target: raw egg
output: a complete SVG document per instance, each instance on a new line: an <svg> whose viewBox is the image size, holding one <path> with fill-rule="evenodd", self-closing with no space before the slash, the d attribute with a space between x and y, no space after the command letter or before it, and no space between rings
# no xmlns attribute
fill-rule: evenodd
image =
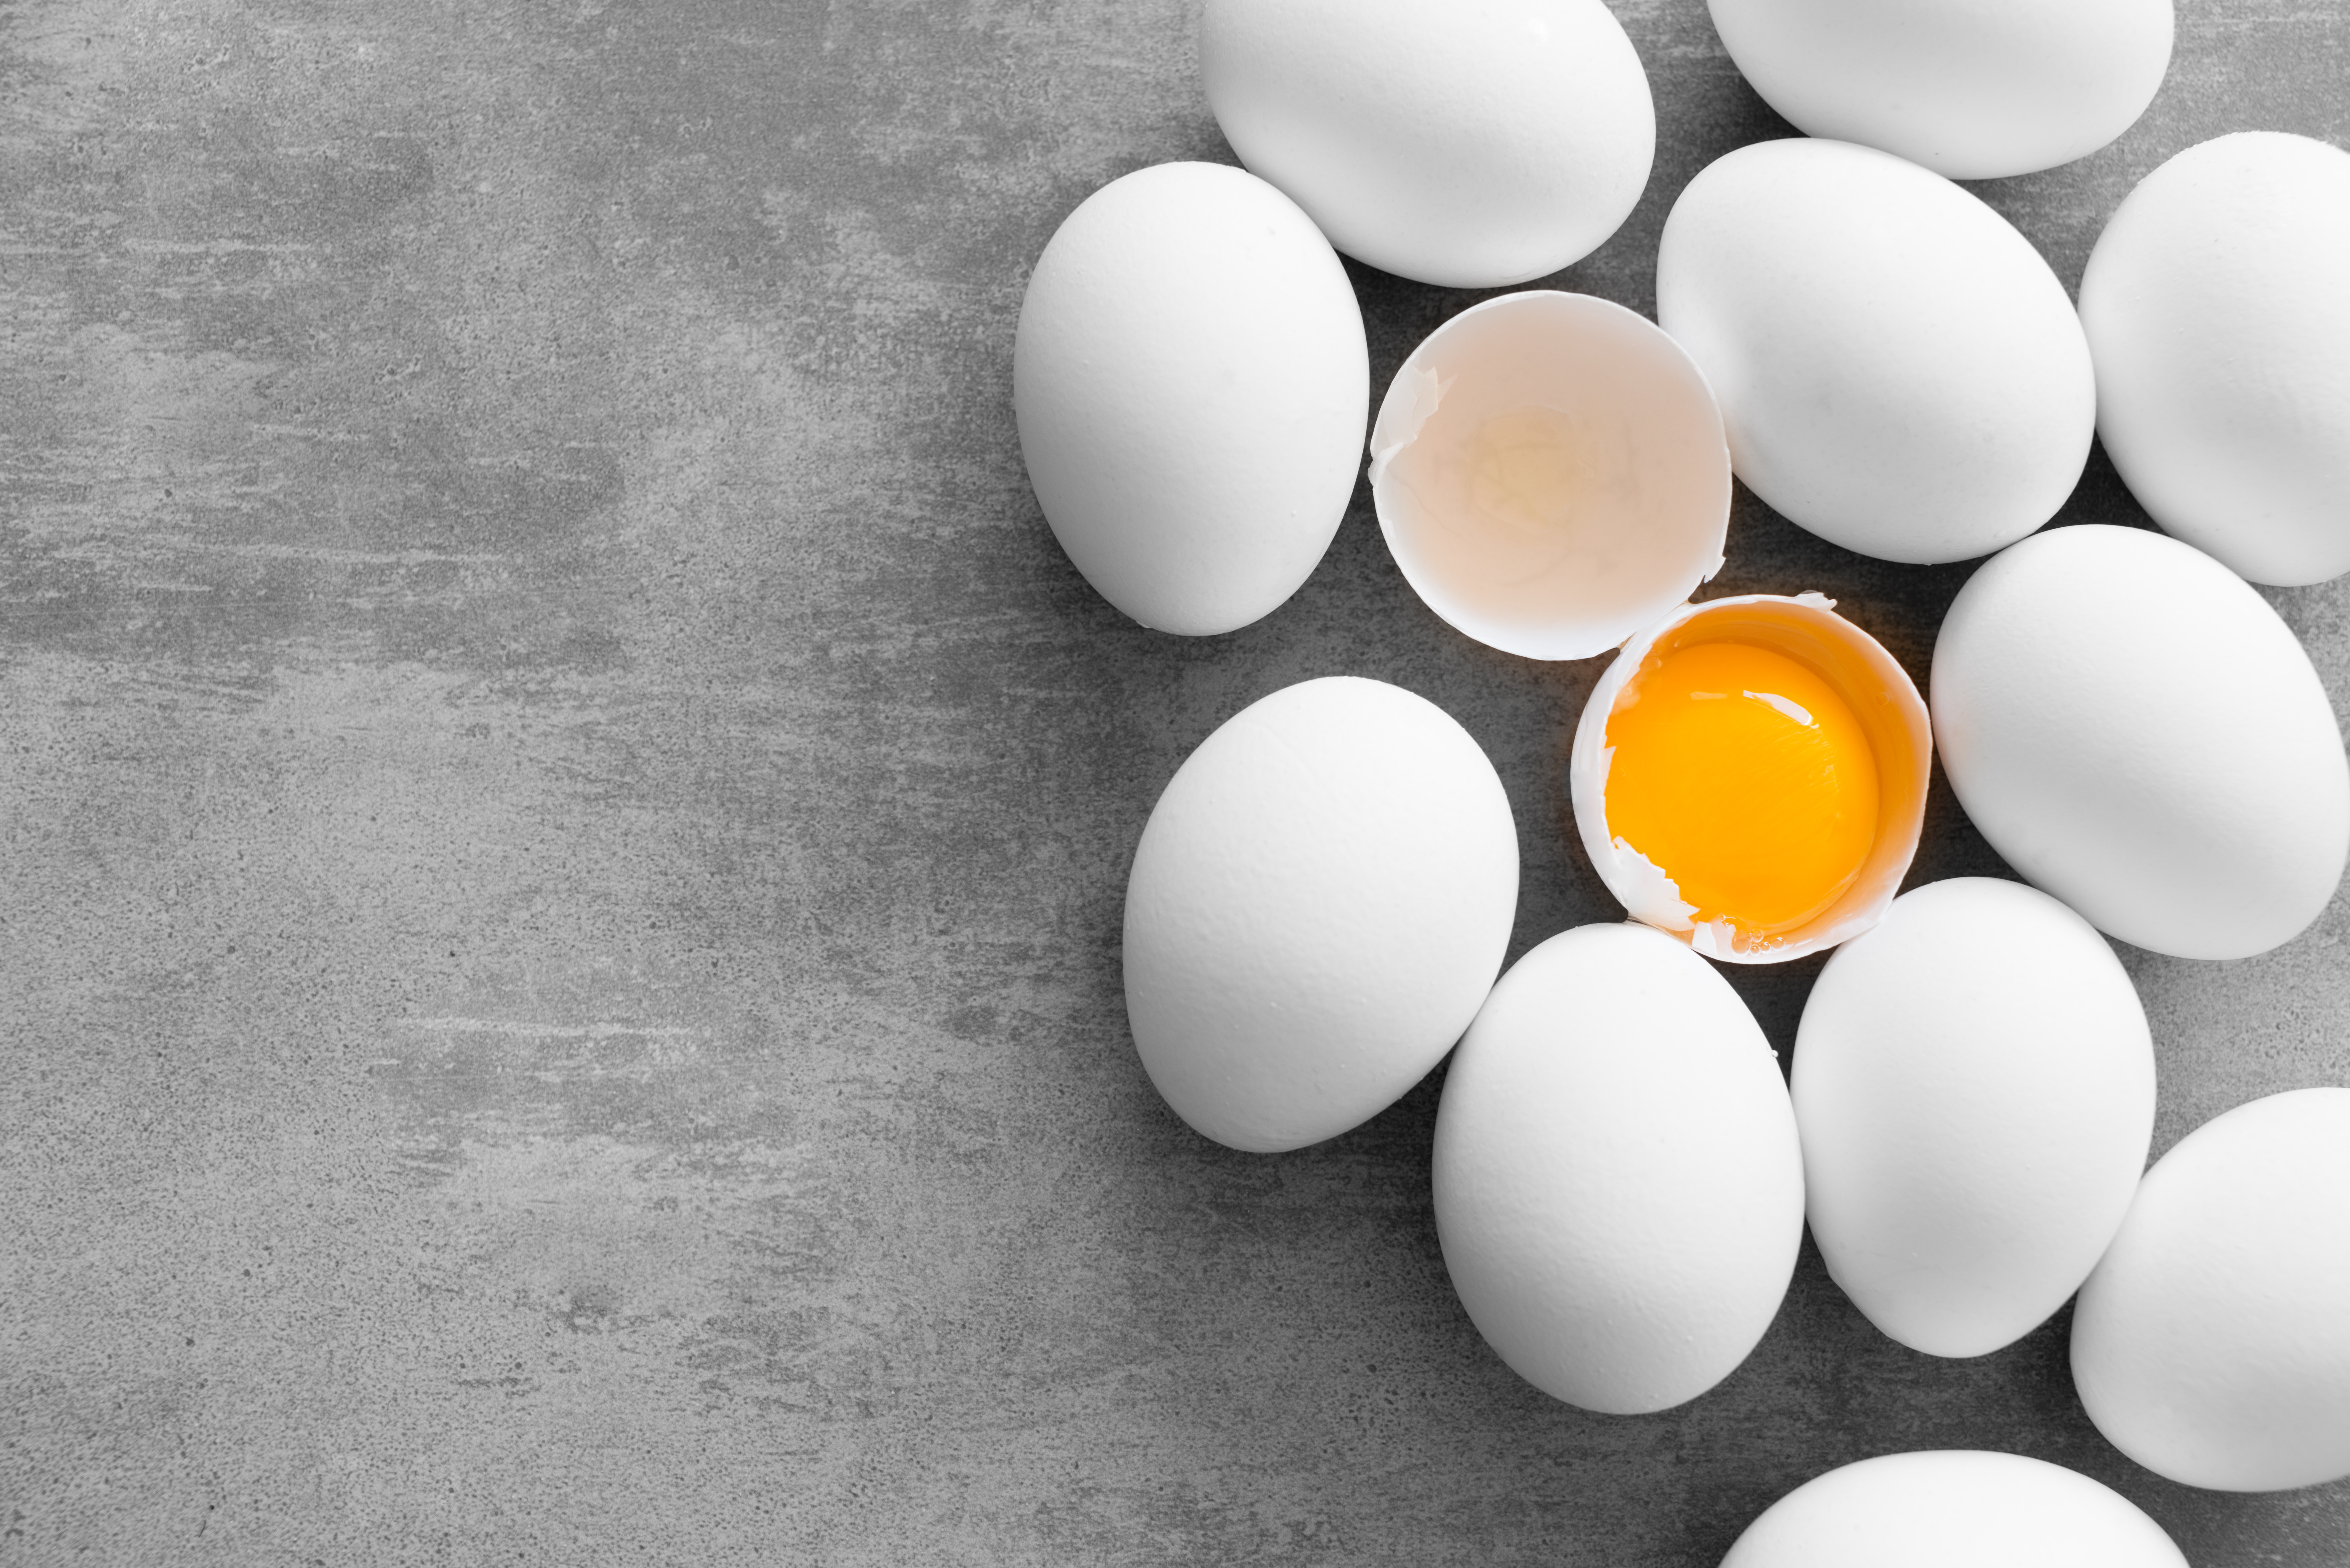
<svg viewBox="0 0 2350 1568"><path fill-rule="evenodd" d="M1795 1124L1773 1051L1744 1004L1720 972L1654 929L1620 922L1583 926L1551 938L1524 955L1495 986L1458 1050L1446 1076L1434 1134L1431 1187L1440 1243L1453 1285L1476 1328L1513 1370L1554 1397L1587 1409L1619 1415L1661 1410L1694 1398L1731 1373L1762 1336L1786 1293L1802 1232L1803 1170Z"/></svg>
<svg viewBox="0 0 2350 1568"><path fill-rule="evenodd" d="M1206 0L1198 43L1206 99L1241 161L1295 198L1344 253L1401 276L1450 287L1506 286L1556 271L1595 250L1625 221L1643 192L1654 157L1655 115L1647 78L1631 41L1603 0L1486 0L1472 5L1427 4L1427 0Z"/></svg>
<svg viewBox="0 0 2350 1568"><path fill-rule="evenodd" d="M1932 657L1933 723L1951 786L1969 817L2013 869L2114 937L2156 951L2200 960L2247 958L2292 940L2334 898L2350 852L2350 772L2329 693L2293 632L2259 593L2210 556L2155 531L2081 524L2026 538L1976 570L1947 611Z"/></svg>
<svg viewBox="0 0 2350 1568"><path fill-rule="evenodd" d="M1678 196L1660 236L1656 275L1658 319L1700 367L1721 403L1736 472L1774 511L1825 539L1865 555L1907 563L1945 563L1988 554L2041 527L2070 495L2088 457L2096 413L2095 373L2070 296L2030 241L1987 204L1947 179L1887 153L1841 141L1792 139L1740 147L1702 170Z"/></svg>
<svg viewBox="0 0 2350 1568"><path fill-rule="evenodd" d="M1401 688L1357 677L1330 677L1287 687L1242 710L1205 739L1169 782L1143 831L1128 881L1124 924L1125 994L1134 1041L1150 1079L1174 1112L1209 1138L1252 1152L1294 1148L1338 1134L1384 1109L1434 1067L1475 1015L1499 971L1515 915L1519 859L1513 818L1504 789L1480 744L1440 708Z"/></svg>
<svg viewBox="0 0 2350 1568"><path fill-rule="evenodd" d="M1925 1450L1878 1456L1829 1470L1785 1495L1754 1520L1722 1560L1721 1568L2187 1568L2187 1560L2159 1525L2123 1496L2085 1475L2026 1456L1982 1450Z"/></svg>
<svg viewBox="0 0 2350 1568"><path fill-rule="evenodd" d="M1679 937L1708 956L1735 961L1780 961L1842 941L1874 924L1890 902L1918 846L1932 746L1925 705L1907 674L1884 649L1816 595L1742 597L1687 607L1628 642L1598 683L1582 713L1570 758L1571 794L1581 838L1602 878L1635 918Z"/></svg>
<svg viewBox="0 0 2350 1568"><path fill-rule="evenodd" d="M1531 290L1486 301L1447 322L1413 350L1388 388L1372 432L1370 480L1382 533L1402 574L1434 612L1460 631L1506 652L1545 660L1586 658L1610 649L1678 604L1721 566L1731 493L1730 459L1720 413L1697 366L1662 330L1633 311L1591 296Z"/></svg>
<svg viewBox="0 0 2350 1568"><path fill-rule="evenodd" d="M2244 1491L2295 1489L2350 1477L2350 1088L2325 1085L2271 1096L2236 1107L2189 1133L2146 1174L2116 1236L2080 1293L2072 1328L2071 1367L2084 1407L2101 1432L2127 1456L2160 1475L2192 1487Z"/></svg>
<svg viewBox="0 0 2350 1568"><path fill-rule="evenodd" d="M1809 136L1838 139L1883 149L1954 180L2006 177L2045 169L2085 156L2115 140L2142 115L2164 78L2175 30L2171 0L1708 0L1715 26L1740 71L1769 104Z"/></svg>
<svg viewBox="0 0 2350 1568"><path fill-rule="evenodd" d="M1227 632L1263 618L1296 590L1321 559L1340 523L1356 481L1369 390L1367 354L1359 308L1341 262L1305 213L1272 185L1229 166L1181 161L1139 170L1094 192L1067 217L1045 249L1026 286L1014 349L1014 404L1023 456L1046 523L1079 572L1105 598L1146 628L1192 636Z"/></svg>
<svg viewBox="0 0 2350 1568"><path fill-rule="evenodd" d="M2182 151L2146 177L2116 210L2091 254L2080 287L2080 313L2096 367L2099 432L2128 489L2163 527L2256 582L2285 586L2320 582L2350 570L2350 294L2343 286L2350 245L2350 152L2315 139L2273 132L2238 132Z"/></svg>

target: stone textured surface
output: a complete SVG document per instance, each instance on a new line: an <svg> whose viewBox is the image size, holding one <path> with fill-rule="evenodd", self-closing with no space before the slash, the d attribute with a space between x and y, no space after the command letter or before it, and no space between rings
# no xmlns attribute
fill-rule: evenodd
<svg viewBox="0 0 2350 1568"><path fill-rule="evenodd" d="M1526 877L1514 949L1614 909L1567 833L1564 747L1598 661L1543 668L1468 645L1418 605L1384 556L1364 493L1306 587L1258 627L1203 642L1143 633L1091 594L1054 545L1024 483L1009 410L1009 352L1026 267L1063 214L1107 178L1168 158L1228 159L1196 83L1183 4L693 0L20 0L0 8L0 1564L1540 1563L1709 1567L1770 1500L1838 1461L1920 1445L2008 1448L2083 1469L2142 1503L2203 1568L2350 1560L2350 1484L2263 1498L2189 1492L2131 1467L2086 1425L2064 1373L2063 1317L2004 1353L1942 1363L1877 1336L1807 1255L1777 1326L1728 1384L1678 1412L1607 1420L1545 1400L1486 1351L1449 1292L1428 1209L1432 1081L1362 1130L1295 1156L1238 1156L1193 1137L1156 1101L1125 1037L1116 947L1126 863L1158 790L1192 744L1256 695L1325 672L1396 680L1445 705L1490 749L1520 815ZM2253 126L2350 140L2350 21L2335 5L2182 0L2178 60L2150 114L2117 145L2065 170L1981 187L2074 282L2102 220L2137 175L2194 140ZM2266 958L2216 966L2127 952L2161 1050L2160 1146L2256 1094L2350 1078L2350 900ZM1657 174L1628 227L1558 283L1648 308L1655 234L1677 189L1711 156L1784 130L1739 81L1696 0L1622 0L1661 106ZM1820 545L1742 497L1721 591L1826 589L1923 676L1937 618L1969 569L1886 567ZM1474 299L1357 269L1379 389L1418 337ZM2272 595L2350 708L2350 581ZM1816 962L1732 975L1783 1049ZM1940 792L1918 878L1999 868ZM2137 518L2101 462L2065 516Z"/></svg>

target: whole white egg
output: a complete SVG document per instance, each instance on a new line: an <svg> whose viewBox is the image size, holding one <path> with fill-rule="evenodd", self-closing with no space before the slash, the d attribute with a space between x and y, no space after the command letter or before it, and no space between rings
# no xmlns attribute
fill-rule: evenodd
<svg viewBox="0 0 2350 1568"><path fill-rule="evenodd" d="M1544 1392L1587 1409L1621 1415L1662 1410L1698 1397L1733 1371L1767 1329L1791 1279L1804 1219L1803 1162L1783 1082L1769 1043L1730 984L1683 943L1646 925L1587 925L1554 937L1524 955L1494 988L1448 1069L1433 1141L1433 1199L1440 1245L1452 1282L1473 1324L1506 1364Z"/></svg>
<svg viewBox="0 0 2350 1568"><path fill-rule="evenodd" d="M2045 169L2085 156L2115 140L2143 114L2164 78L2174 40L2172 0L1708 0L1721 42L1751 85L1778 112L1810 136L1844 140L1885 150L1953 179L1996 178Z"/></svg>
<svg viewBox="0 0 2350 1568"><path fill-rule="evenodd" d="M2159 524L2256 582L2290 586L2319 582L2350 570L2350 152L2307 137L2244 131L2188 148L2148 174L2120 204L2099 238L2081 282L2080 311L2097 370L2100 434L2121 478Z"/></svg>
<svg viewBox="0 0 2350 1568"><path fill-rule="evenodd" d="M1368 357L1359 309L1343 265L1305 213L1277 190L1241 170L1201 162L1148 167L1111 182L1076 208L1049 242L1026 286L1014 348L1014 401L1023 454L1045 520L1080 573L1116 607L1148 628L1195 636L1230 631L1263 618L1296 590L1317 565L1340 523L1358 472L1369 405Z"/></svg>
<svg viewBox="0 0 2350 1568"><path fill-rule="evenodd" d="M1481 746L1444 711L1409 691L1366 678L1330 677L1287 687L1243 709L1201 742L1166 787L1145 826L1129 877L1124 922L1124 983L1133 1038L1152 1082L1177 1114L1203 1135L1241 1150L1297 1148L1347 1130L1387 1107L1429 1072L1467 1028L1499 971L1514 919L1520 863L1508 796Z"/></svg>
<svg viewBox="0 0 2350 1568"><path fill-rule="evenodd" d="M1201 69L1210 107L1241 161L1295 197L1342 252L1406 278L1455 287L1503 286L1551 273L1585 256L1615 233L1641 196L1654 156L1655 116L1645 71L1621 26L1598 0L1206 0L1199 37Z"/></svg>
<svg viewBox="0 0 2350 1568"><path fill-rule="evenodd" d="M2106 940L2084 919L2050 897L2016 882L1970 877L1927 884L1899 897L1878 925L1839 948L1814 985L1797 1034L1791 1090L1804 1151L1808 1222L1831 1275L1872 1323L1904 1345L1941 1356L1981 1355L2020 1338L2054 1312L2089 1273L2123 1220L2144 1168L2156 1110L2156 1069L2147 1022L2133 984Z"/></svg>
<svg viewBox="0 0 2350 1568"><path fill-rule="evenodd" d="M1986 839L2017 872L2113 936L2158 952L2199 959L2241 959L2293 939L2324 910L2340 883L2350 846L2350 772L2327 693L2296 637L2254 589L2202 552L2149 530L2084 524L2028 538L1979 568L1950 605L1935 647L1929 691L1937 746L1958 799Z"/></svg>
<svg viewBox="0 0 2350 1568"><path fill-rule="evenodd" d="M2267 1096L2218 1116L2180 1140L2147 1174L2111 1248L2082 1290L2074 1320L2071 1359L2075 1385L2091 1418L2113 1444L2143 1466L2187 1486L2247 1491L2294 1489L2350 1476L2350 1088L2318 1087Z"/></svg>
<svg viewBox="0 0 2350 1568"><path fill-rule="evenodd" d="M2067 294L2030 242L1982 202L1937 174L1887 153L1841 141L1787 140L1745 146L1712 162L1680 193L1664 225L1656 273L1659 320L1703 369L1722 410L1734 471L1769 505L1812 533L1867 556L1910 563L1949 562L1991 553L2040 527L2067 498L2085 465L2095 423L2095 383L2087 348Z"/></svg>
<svg viewBox="0 0 2350 1568"><path fill-rule="evenodd" d="M2086 1476L2026 1456L1980 1450L1923 1450L1875 1457L1826 1472L1787 1494L1754 1520L1731 1549L1721 1568L2186 1568L2187 1560L2158 1524L2122 1496Z"/></svg>

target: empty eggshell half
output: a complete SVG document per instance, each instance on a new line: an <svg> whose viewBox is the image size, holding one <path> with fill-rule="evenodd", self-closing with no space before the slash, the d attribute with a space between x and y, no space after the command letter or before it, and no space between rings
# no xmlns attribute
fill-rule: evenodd
<svg viewBox="0 0 2350 1568"><path fill-rule="evenodd" d="M1834 946L1876 925L1893 900L1919 842L1933 745L1926 703L1902 666L1868 633L1834 612L1834 601L1814 592L1797 597L1742 596L1685 606L1626 643L1588 698L1576 729L1569 761L1570 794L1581 841L1603 880L1633 918L1677 937L1707 957L1731 962L1778 962ZM1612 830L1608 821L1607 787L1615 750L1608 734L1610 719L1638 698L1638 680L1681 649L1714 642L1742 644L1783 656L1824 680L1844 701L1867 738L1879 785L1877 831L1856 877L1832 904L1796 928L1760 935L1741 929L1729 919L1696 919L1701 910L1684 900L1669 867L1659 867Z"/></svg>
<svg viewBox="0 0 2350 1568"><path fill-rule="evenodd" d="M1413 350L1389 386L1373 429L1369 475L1382 533L1401 573L1436 614L1462 633L1504 651L1542 660L1591 658L1659 619L1721 566L1731 493L1731 465L1721 414L1695 362L1658 327L1638 314L1593 296L1531 290L1486 301L1447 322Z"/></svg>

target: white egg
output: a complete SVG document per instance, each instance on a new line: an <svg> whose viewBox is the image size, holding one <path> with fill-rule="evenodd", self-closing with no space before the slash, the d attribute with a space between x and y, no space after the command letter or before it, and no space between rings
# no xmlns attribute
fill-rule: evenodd
<svg viewBox="0 0 2350 1568"><path fill-rule="evenodd" d="M1243 163L1294 196L1342 252L1401 276L1453 287L1503 286L1553 272L1587 255L1617 229L1642 194L1654 156L1655 116L1645 73L1629 39L1602 0L1206 0L1199 37L1202 76L1211 109Z"/></svg>
<svg viewBox="0 0 2350 1568"><path fill-rule="evenodd" d="M1023 453L1045 520L1078 570L1111 603L1146 627L1193 636L1230 631L1264 617L1300 587L1328 547L1354 488L1368 411L1368 358L1359 310L1343 265L1304 213L1278 191L1237 168L1176 162L1136 171L1097 192L1065 220L1039 259L1026 289L1014 347L1014 400Z"/></svg>
<svg viewBox="0 0 2350 1568"><path fill-rule="evenodd" d="M2084 468L2094 430L2096 390L2087 348L2065 290L2028 240L1981 202L1940 176L1886 153L1840 141L1790 140L1749 145L1715 161L1683 190L1664 226L1656 275L1659 322L1699 362L1722 409L1735 472L1769 505L1814 534L1866 555L1910 563L1949 562L1990 553L2039 528L2066 499Z"/></svg>
<svg viewBox="0 0 2350 1568"><path fill-rule="evenodd" d="M2053 1314L2089 1273L2123 1220L2145 1165L2155 1114L2156 1069L2147 1022L2131 981L2102 936L2058 901L2020 883L1970 877L1927 884L1897 898L1879 925L1841 947L1816 981L1801 1018L1791 1093L1804 1148L1808 1222L1831 1275L1872 1323L1904 1345L1945 1357L1981 1355L2018 1339Z"/></svg>
<svg viewBox="0 0 2350 1568"><path fill-rule="evenodd" d="M2092 253L2082 283L2079 307L2097 369L2100 435L2122 478L2158 524L2256 582L2291 586L2322 581L2350 570L2350 152L2308 138L2264 131L2224 136L2181 151L2147 176L2116 209Z"/></svg>
<svg viewBox="0 0 2350 1568"><path fill-rule="evenodd" d="M1810 136L1845 140L1885 150L1953 179L1995 178L2045 169L2085 156L2115 140L2144 112L2163 79L2171 52L2174 25L2171 0L1708 0L1712 19L1730 55L1756 91L1778 112Z"/></svg>
<svg viewBox="0 0 2350 1568"><path fill-rule="evenodd" d="M1588 1409L1617 1414L1658 1411L1692 1399L1727 1376L1751 1351L1773 1319L1791 1277L1802 1228L1803 1175L1794 1122L1772 1048L1730 984L1685 945L1644 925L1589 925L1555 936L1527 953L1496 985L1448 1069L1433 1144L1433 1195L1440 1241L1451 1280L1475 1326L1510 1367L1550 1395Z"/></svg>
<svg viewBox="0 0 2350 1568"><path fill-rule="evenodd" d="M1124 931L1125 989L1133 1037L1149 1077L1171 1107L1198 1132L1236 1148L1267 1151L1297 1147L1343 1132L1387 1107L1430 1071L1469 1025L1499 971L1514 919L1519 864L1514 821L1500 780L1479 744L1440 708L1398 687L1350 676L1292 685L1243 709L1203 741L1169 783L1145 826L1128 880Z"/></svg>
<svg viewBox="0 0 2350 1568"><path fill-rule="evenodd" d="M1721 1568L2186 1568L2187 1560L2158 1524L2122 1496L2086 1476L2025 1456L1981 1450L1926 1450L1879 1456L1830 1470L1787 1494L1752 1522L1723 1560Z"/></svg>
<svg viewBox="0 0 2350 1568"><path fill-rule="evenodd" d="M2350 772L2327 693L2296 638L2256 591L2206 555L2149 530L2088 524L2056 529L2018 544L1975 572L1947 611L1934 653L1929 688L1935 737L1953 789L1971 820L2012 868L2113 936L2153 950L2201 960L2249 957L2291 940L2324 910L2340 882L2350 846Z"/></svg>
<svg viewBox="0 0 2350 1568"><path fill-rule="evenodd" d="M2072 1369L2083 1403L2100 1431L2131 1459L2171 1480L2199 1488L2248 1491L2300 1488L2350 1476L2350 1088L2320 1087L2272 1096L2226 1112L2184 1137L2147 1175L2116 1239L2081 1292L2073 1326Z"/></svg>

